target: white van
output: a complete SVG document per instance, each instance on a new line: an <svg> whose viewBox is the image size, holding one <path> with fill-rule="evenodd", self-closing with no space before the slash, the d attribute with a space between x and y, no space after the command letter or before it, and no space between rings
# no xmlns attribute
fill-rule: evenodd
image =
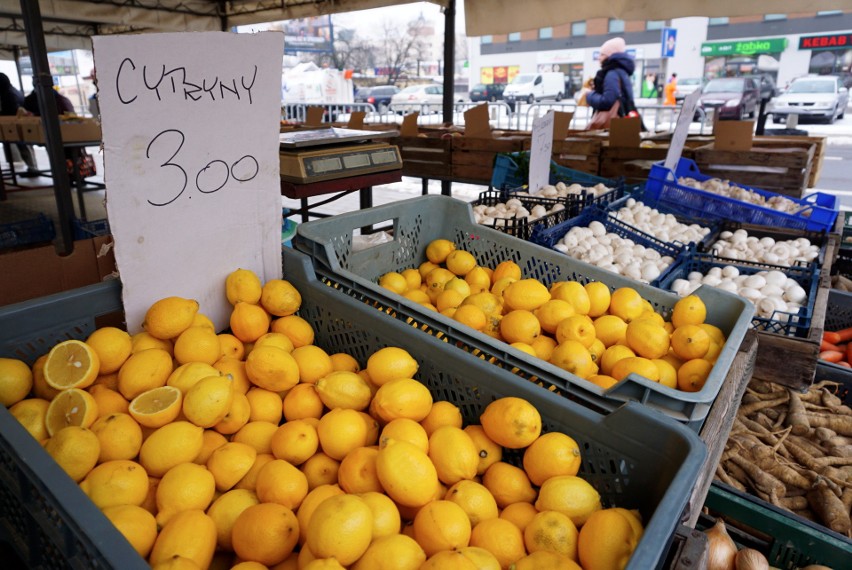
<svg viewBox="0 0 852 570"><path fill-rule="evenodd" d="M541 73L526 73L518 74L503 92L504 99L511 104L516 101L525 101L530 104L545 99L554 99L559 102L565 95L565 75L561 72L543 72Z"/></svg>

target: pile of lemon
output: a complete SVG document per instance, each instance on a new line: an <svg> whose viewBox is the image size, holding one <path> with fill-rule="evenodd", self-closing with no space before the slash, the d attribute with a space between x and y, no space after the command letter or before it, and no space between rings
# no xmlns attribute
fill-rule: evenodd
<svg viewBox="0 0 852 570"><path fill-rule="evenodd" d="M474 255L457 247L451 240L435 239L426 248L427 260L417 267L384 274L379 278L379 285L412 301L504 342L532 356L551 363L605 389L609 388L633 372L670 388L691 392L701 391L726 341L724 333L717 327L705 322L707 310L699 296L691 295L678 301L668 322L633 288L625 287L612 291L602 282L559 281L547 286L536 279L523 277L521 268L514 260L503 261L493 268L479 265Z"/></svg>
<svg viewBox="0 0 852 570"><path fill-rule="evenodd" d="M10 411L115 525L141 556L157 569L235 568L395 570L438 569L623 569L644 532L638 513L619 508L603 508L598 492L577 474L582 461L579 446L570 436L555 432L542 434L541 415L527 400L511 397L495 400L481 413L480 424L463 426L460 408L447 401L434 401L431 392L415 378L419 363L402 348L386 347L372 354L363 366L347 353L330 354L315 344L312 325L295 314L301 303L300 293L285 279L261 283L253 272L238 269L227 278L226 291L233 308L229 333L218 334L194 301L171 296L156 302L146 313L143 332L132 335L113 327L98 328L86 341L60 342L30 368L18 359L0 359L0 398ZM523 460L518 467L502 459L507 448Z"/></svg>

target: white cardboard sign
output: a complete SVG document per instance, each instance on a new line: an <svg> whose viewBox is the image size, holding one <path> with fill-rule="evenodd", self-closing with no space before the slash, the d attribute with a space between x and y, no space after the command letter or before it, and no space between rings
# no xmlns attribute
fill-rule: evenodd
<svg viewBox="0 0 852 570"><path fill-rule="evenodd" d="M531 138L531 150L529 166L529 193L534 194L539 193L540 189L549 184L550 170L553 142L553 137L555 118L555 113L551 110L542 117L534 119Z"/></svg>
<svg viewBox="0 0 852 570"><path fill-rule="evenodd" d="M701 92L697 90L686 97L683 102L665 161L664 166L670 170L674 171L681 157L683 149L689 133L689 130Z"/></svg>
<svg viewBox="0 0 852 570"><path fill-rule="evenodd" d="M231 308L224 294L224 279L237 267L254 270L262 281L281 277L281 208L278 145L280 110L281 57L283 50L283 33L242 34L206 32L101 36L93 38L103 136L108 218L115 241L115 255L123 286L123 299L129 332L138 332L149 304L168 295L195 299L220 331L227 326Z"/></svg>

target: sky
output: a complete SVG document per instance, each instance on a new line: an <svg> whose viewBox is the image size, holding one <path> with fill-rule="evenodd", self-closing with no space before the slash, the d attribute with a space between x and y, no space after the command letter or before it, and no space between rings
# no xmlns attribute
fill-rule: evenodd
<svg viewBox="0 0 852 570"><path fill-rule="evenodd" d="M333 20L335 27L351 28L356 30L359 34L367 37L381 33L382 26L376 24L386 21L398 22L402 24L415 19L422 13L427 20L435 21L437 30L443 30L444 17L440 6L427 2L417 2L410 4L352 12L342 13L333 15ZM456 0L456 33L464 33L464 0Z"/></svg>

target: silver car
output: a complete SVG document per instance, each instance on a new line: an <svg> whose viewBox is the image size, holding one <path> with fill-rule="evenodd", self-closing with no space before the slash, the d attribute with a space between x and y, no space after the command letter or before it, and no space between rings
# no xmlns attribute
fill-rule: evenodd
<svg viewBox="0 0 852 570"><path fill-rule="evenodd" d="M781 123L788 115L795 114L801 118L808 117L826 120L830 124L838 118L843 119L849 100L848 90L837 76L806 76L795 79L783 93L771 101L768 112L772 112L774 123Z"/></svg>
<svg viewBox="0 0 852 570"><path fill-rule="evenodd" d="M423 84L419 85L412 85L393 95L390 102L392 111L399 113L405 113L417 111L422 114L437 113L442 111L443 101L443 86L438 84Z"/></svg>

